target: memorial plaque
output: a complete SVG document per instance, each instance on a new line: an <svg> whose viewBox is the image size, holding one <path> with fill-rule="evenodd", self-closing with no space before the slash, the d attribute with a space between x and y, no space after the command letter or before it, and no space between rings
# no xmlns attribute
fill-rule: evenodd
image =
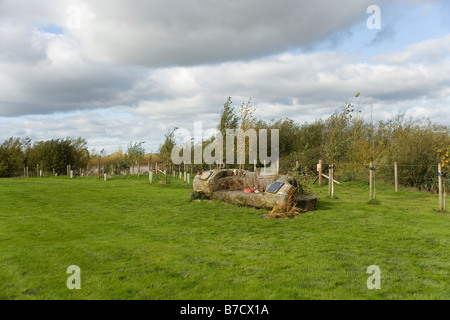
<svg viewBox="0 0 450 320"><path fill-rule="evenodd" d="M282 186L285 184L282 182L275 181L267 187L266 192L271 193L277 193Z"/></svg>

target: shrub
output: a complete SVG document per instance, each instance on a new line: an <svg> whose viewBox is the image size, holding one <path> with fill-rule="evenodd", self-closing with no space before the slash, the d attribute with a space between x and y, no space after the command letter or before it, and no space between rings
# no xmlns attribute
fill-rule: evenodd
<svg viewBox="0 0 450 320"><path fill-rule="evenodd" d="M195 191L191 191L189 196L189 200L191 201L198 200L204 200L209 199L202 193L200 193Z"/></svg>
<svg viewBox="0 0 450 320"><path fill-rule="evenodd" d="M288 176L294 178L297 184L297 188L299 193L302 194L311 195L312 193L309 183L311 182L311 180L310 176L306 173L301 173L297 170L293 170L289 172L288 171ZM303 172L306 172L307 168L303 169L306 170Z"/></svg>

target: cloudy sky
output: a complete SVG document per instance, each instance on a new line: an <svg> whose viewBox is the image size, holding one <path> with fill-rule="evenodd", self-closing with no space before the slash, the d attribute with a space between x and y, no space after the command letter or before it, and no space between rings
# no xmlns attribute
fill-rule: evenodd
<svg viewBox="0 0 450 320"><path fill-rule="evenodd" d="M82 136L88 140L89 149L116 151L120 146L125 150L130 140L143 142L147 151L157 151L167 131L176 126L193 131L194 120L203 120L204 129L214 127L227 97L231 96L236 107L251 97L253 105L257 107L256 117L266 120L288 116L303 124L328 116L359 92L358 102L364 115L368 115L372 104L375 120L388 120L402 110L418 119L429 117L435 123L450 125L450 1L414 0L383 1L369 0L306 0L146 0L119 1L43 0L39 1L0 0L0 142L10 137L29 137L35 140ZM373 4L380 9L379 19Z"/></svg>

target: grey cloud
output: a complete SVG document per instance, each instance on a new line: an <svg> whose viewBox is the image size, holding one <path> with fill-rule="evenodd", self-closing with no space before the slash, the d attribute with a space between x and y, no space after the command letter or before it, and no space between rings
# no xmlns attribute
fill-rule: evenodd
<svg viewBox="0 0 450 320"><path fill-rule="evenodd" d="M188 97L197 84L184 78L179 69L172 75L164 68L150 70L146 67L203 65L264 56L290 48L314 43L365 18L365 8L370 1L347 0L339 3L322 0L301 2L292 0L274 1L183 1L179 0L114 2L108 1L64 1L22 2L6 0L0 2L0 63L3 73L0 77L0 116L11 116L25 114L42 114L68 110L102 108L117 105L138 105L141 99L163 100L175 95ZM80 7L81 30L74 30L67 26L69 4ZM53 35L40 32L38 26L52 24L63 28L64 35Z"/></svg>
<svg viewBox="0 0 450 320"><path fill-rule="evenodd" d="M47 58L46 52L48 44L48 39L39 35L38 29L29 28L16 24L10 24L0 21L0 59L12 63L17 63L34 64Z"/></svg>
<svg viewBox="0 0 450 320"><path fill-rule="evenodd" d="M73 35L79 39L84 54L93 60L114 63L132 63L151 66L193 65L254 58L281 52L288 49L312 44L350 26L366 17L366 8L372 2L351 0L336 2L322 0L310 1L296 1L292 0L274 1L253 0L249 1L222 1L208 2L196 0L192 1L172 0L168 1L133 1L113 6L107 1L100 1L90 4L87 12L96 18L86 18L81 30Z"/></svg>

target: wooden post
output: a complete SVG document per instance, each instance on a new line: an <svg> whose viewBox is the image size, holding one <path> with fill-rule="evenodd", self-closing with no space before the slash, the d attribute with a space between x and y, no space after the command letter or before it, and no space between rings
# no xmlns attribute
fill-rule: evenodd
<svg viewBox="0 0 450 320"><path fill-rule="evenodd" d="M372 162L370 162L369 169L369 199L372 200L372 184L373 180L372 173Z"/></svg>
<svg viewBox="0 0 450 320"><path fill-rule="evenodd" d="M331 198L333 198L334 194L334 165L332 162L331 173L331 179L330 177L331 185Z"/></svg>
<svg viewBox="0 0 450 320"><path fill-rule="evenodd" d="M442 210L444 209L443 200L443 190L442 177L442 173L441 164L438 164L438 178L439 196L439 210L443 211Z"/></svg>
<svg viewBox="0 0 450 320"><path fill-rule="evenodd" d="M332 167L330 164L329 169L329 173L328 171L329 176L328 183L329 181L328 185L329 197L331 197L331 190L332 178L332 174L331 169L332 171Z"/></svg>
<svg viewBox="0 0 450 320"><path fill-rule="evenodd" d="M298 168L299 163L300 162L296 161L296 168Z"/></svg>
<svg viewBox="0 0 450 320"><path fill-rule="evenodd" d="M446 208L446 181L444 176L443 183L443 209L445 212Z"/></svg>
<svg viewBox="0 0 450 320"><path fill-rule="evenodd" d="M398 192L398 173L397 162L395 162L394 164L394 168L395 184L395 192Z"/></svg>
<svg viewBox="0 0 450 320"><path fill-rule="evenodd" d="M277 160L276 168L276 172L278 175L279 171L279 160Z"/></svg>
<svg viewBox="0 0 450 320"><path fill-rule="evenodd" d="M376 199L376 186L375 171L375 163L374 161L373 171L372 169L373 173L372 176L373 174L373 199Z"/></svg>
<svg viewBox="0 0 450 320"><path fill-rule="evenodd" d="M149 179L151 185L153 182L153 171L149 171Z"/></svg>
<svg viewBox="0 0 450 320"><path fill-rule="evenodd" d="M319 170L320 168L319 175L319 186L322 186L323 185L322 174L322 160L319 160Z"/></svg>
<svg viewBox="0 0 450 320"><path fill-rule="evenodd" d="M258 160L254 159L254 172L258 171L257 170L256 168L257 162L257 161Z"/></svg>

